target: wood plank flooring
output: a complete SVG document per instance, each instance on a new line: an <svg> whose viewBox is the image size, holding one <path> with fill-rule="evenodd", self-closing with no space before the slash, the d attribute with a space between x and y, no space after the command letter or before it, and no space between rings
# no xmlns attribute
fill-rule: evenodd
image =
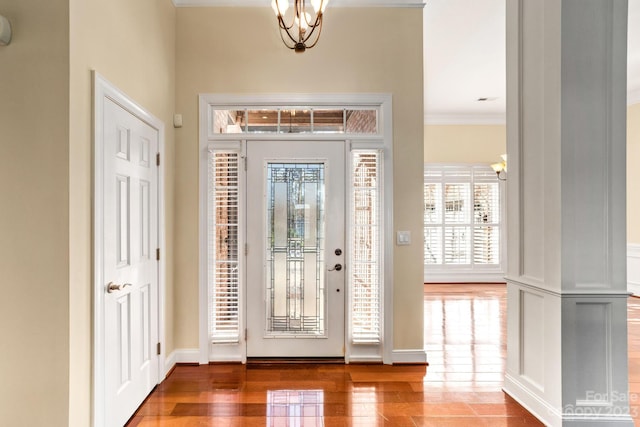
<svg viewBox="0 0 640 427"><path fill-rule="evenodd" d="M424 331L429 366L340 365L332 364L261 364L255 365L221 364L197 366L178 366L166 380L158 386L129 422L129 427L254 426L286 427L377 426L478 426L502 427L537 426L543 425L501 390L506 354L505 285L425 285L424 301L425 307ZM630 389L632 393L640 393L640 299L630 298L629 303L629 347ZM632 414L636 415L640 408L633 406Z"/></svg>

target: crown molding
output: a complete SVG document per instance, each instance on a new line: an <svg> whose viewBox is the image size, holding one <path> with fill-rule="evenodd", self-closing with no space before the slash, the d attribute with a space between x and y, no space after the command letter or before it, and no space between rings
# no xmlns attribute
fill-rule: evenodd
<svg viewBox="0 0 640 427"><path fill-rule="evenodd" d="M424 123L427 125L506 125L506 114L502 113L498 113L496 114L425 114L424 119Z"/></svg>
<svg viewBox="0 0 640 427"><path fill-rule="evenodd" d="M331 0L330 7L382 7L405 8L424 8L426 0ZM269 7L269 1L267 0L172 0L175 7Z"/></svg>

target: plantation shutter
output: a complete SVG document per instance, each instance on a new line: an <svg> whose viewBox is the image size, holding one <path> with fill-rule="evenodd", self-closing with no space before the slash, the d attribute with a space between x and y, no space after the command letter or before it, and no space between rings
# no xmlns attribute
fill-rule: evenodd
<svg viewBox="0 0 640 427"><path fill-rule="evenodd" d="M477 171L474 175L474 232L473 239L474 243L473 252L473 259L475 264L499 264L500 258L500 202L499 185L495 180L495 176Z"/></svg>
<svg viewBox="0 0 640 427"><path fill-rule="evenodd" d="M466 166L426 165L424 173L424 264L429 267L455 266L471 268L477 265L500 265L501 222L500 211L500 187L495 174L490 167L482 166Z"/></svg>
<svg viewBox="0 0 640 427"><path fill-rule="evenodd" d="M382 274L381 227L381 152L376 150L353 150L351 157L351 172L352 180L350 200L350 260L349 279L351 315L351 336L353 343L380 343L381 333L381 294Z"/></svg>
<svg viewBox="0 0 640 427"><path fill-rule="evenodd" d="M209 247L209 268L208 275L210 304L211 310L209 314L211 341L217 343L225 343L238 342L240 337L239 322L239 258L238 243L239 221L239 153L235 151L209 150L209 157L208 237Z"/></svg>

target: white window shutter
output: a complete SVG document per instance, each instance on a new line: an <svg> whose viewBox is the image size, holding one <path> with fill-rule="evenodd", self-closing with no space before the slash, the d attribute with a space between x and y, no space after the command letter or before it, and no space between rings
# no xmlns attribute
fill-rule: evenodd
<svg viewBox="0 0 640 427"><path fill-rule="evenodd" d="M381 339L381 323L382 267L381 228L381 187L382 183L381 166L381 153L377 150L354 150L351 154L351 170L352 182L350 200L350 217L349 221L350 239L349 287L350 291L350 317L351 339L354 344L365 343L378 343Z"/></svg>
<svg viewBox="0 0 640 427"><path fill-rule="evenodd" d="M208 233L209 249L208 271L209 293L211 313L209 313L211 341L215 343L225 343L238 342L240 338L239 321L239 249L238 245L239 231L239 152L210 150L209 155Z"/></svg>
<svg viewBox="0 0 640 427"><path fill-rule="evenodd" d="M445 269L449 266L457 268L473 269L479 265L499 266L501 262L500 244L501 240L501 216L500 185L493 170L486 166L426 165L424 172L424 263L427 268L436 268Z"/></svg>

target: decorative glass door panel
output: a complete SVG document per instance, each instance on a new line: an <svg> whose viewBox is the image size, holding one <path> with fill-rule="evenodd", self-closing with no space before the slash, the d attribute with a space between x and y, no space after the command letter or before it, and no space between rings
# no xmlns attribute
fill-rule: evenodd
<svg viewBox="0 0 640 427"><path fill-rule="evenodd" d="M344 258L344 142L329 142L249 142L247 146L247 240L248 244L247 265L247 357L344 357Z"/></svg>
<svg viewBox="0 0 640 427"><path fill-rule="evenodd" d="M267 212L266 273L266 330L268 335L278 335L283 334L324 336L326 331L325 325L326 315L326 297L323 266L324 242L324 181L325 165L321 163L268 163L266 189Z"/></svg>

